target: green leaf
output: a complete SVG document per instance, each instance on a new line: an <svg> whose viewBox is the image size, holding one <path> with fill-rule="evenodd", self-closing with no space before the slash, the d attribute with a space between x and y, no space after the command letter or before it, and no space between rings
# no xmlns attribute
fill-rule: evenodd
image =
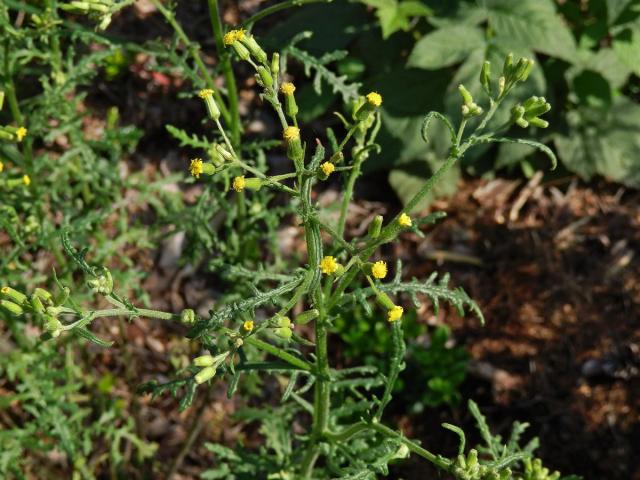
<svg viewBox="0 0 640 480"><path fill-rule="evenodd" d="M607 16L609 25L614 24L618 18L633 0L606 0Z"/></svg>
<svg viewBox="0 0 640 480"><path fill-rule="evenodd" d="M456 26L447 26L437 30L425 36L416 43L408 59L408 66L429 69L437 69L457 64L464 60L473 51L484 47L485 43L484 33L478 28L468 25L458 25Z"/></svg>
<svg viewBox="0 0 640 480"><path fill-rule="evenodd" d="M361 0L366 4L372 6L377 9L376 14L379 20L382 31L383 38L387 38L397 31L405 31L409 30L412 20L417 17L428 17L433 12L421 2L412 0L401 1L395 0Z"/></svg>
<svg viewBox="0 0 640 480"><path fill-rule="evenodd" d="M516 2L512 0L487 0L486 5L489 11L489 23L492 29L501 37L509 39L512 44L562 59L568 62L574 62L576 54L576 44L572 34L562 17L556 13L556 8L553 0L521 0Z"/></svg>
<svg viewBox="0 0 640 480"><path fill-rule="evenodd" d="M640 107L626 96L615 99L610 110L604 112L599 109L582 108L572 112L567 116L571 128L567 134L555 134L554 141L559 155L566 167L587 180L596 175L601 175L634 188L640 187L640 163L637 159L640 148Z"/></svg>
<svg viewBox="0 0 640 480"><path fill-rule="evenodd" d="M616 35L613 41L613 49L620 61L633 71L636 75L640 75L640 27L627 28Z"/></svg>
<svg viewBox="0 0 640 480"><path fill-rule="evenodd" d="M428 162L413 163L391 170L389 174L389 182L392 187L404 205L408 203L436 170L435 162ZM435 197L444 196L449 196L456 192L457 188L457 182L460 176L460 169L453 168L445 174L441 182L434 188L433 192L428 195L415 207L414 211L426 210Z"/></svg>

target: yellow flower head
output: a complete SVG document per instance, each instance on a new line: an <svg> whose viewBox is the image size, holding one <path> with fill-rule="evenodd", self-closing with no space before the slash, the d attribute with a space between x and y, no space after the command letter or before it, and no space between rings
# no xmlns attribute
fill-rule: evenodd
<svg viewBox="0 0 640 480"><path fill-rule="evenodd" d="M242 192L244 189L246 185L245 177L243 176L238 176L234 178L233 183L233 189L237 192Z"/></svg>
<svg viewBox="0 0 640 480"><path fill-rule="evenodd" d="M387 266L385 262L383 261L378 261L373 264L371 271L373 276L378 279L382 279L386 277L387 273Z"/></svg>
<svg viewBox="0 0 640 480"><path fill-rule="evenodd" d="M391 322L400 320L403 314L403 308L399 306L396 306L386 312L388 313L388 321Z"/></svg>
<svg viewBox="0 0 640 480"><path fill-rule="evenodd" d="M22 178L22 181L25 186L29 186L31 184L31 180L29 176L28 175L24 175Z"/></svg>
<svg viewBox="0 0 640 480"><path fill-rule="evenodd" d="M7 286L4 286L0 291L3 293L8 293L10 290L11 289Z"/></svg>
<svg viewBox="0 0 640 480"><path fill-rule="evenodd" d="M0 172L2 172L4 168L4 165L1 161L0 163Z"/></svg>
<svg viewBox="0 0 640 480"><path fill-rule="evenodd" d="M191 175L198 179L203 172L203 161L199 158L195 158L191 160L189 170L191 174Z"/></svg>
<svg viewBox="0 0 640 480"><path fill-rule="evenodd" d="M321 166L321 168L324 174L328 176L335 171L335 167L333 163L329 162L324 162Z"/></svg>
<svg viewBox="0 0 640 480"><path fill-rule="evenodd" d="M18 142L22 141L23 139L27 134L27 129L24 127L19 127L16 132L15 134L17 138Z"/></svg>
<svg viewBox="0 0 640 480"><path fill-rule="evenodd" d="M324 256L320 263L320 266L323 273L329 275L334 273L338 270L339 266L338 262L336 260L333 256Z"/></svg>
<svg viewBox="0 0 640 480"><path fill-rule="evenodd" d="M248 320L243 323L243 329L248 332L252 331L254 327L254 323L252 320Z"/></svg>
<svg viewBox="0 0 640 480"><path fill-rule="evenodd" d="M285 140L289 141L294 140L300 137L300 133L299 128L293 126L289 126L284 129L283 136Z"/></svg>
<svg viewBox="0 0 640 480"><path fill-rule="evenodd" d="M398 221L399 225L403 227L411 227L412 225L412 221L410 217L410 216L405 213L402 213L399 218Z"/></svg>
<svg viewBox="0 0 640 480"><path fill-rule="evenodd" d="M198 94L199 97L203 99L204 99L210 96L213 96L214 91L211 89L202 89Z"/></svg>
<svg viewBox="0 0 640 480"><path fill-rule="evenodd" d="M243 39L245 35L245 31L242 29L238 29L236 30L232 30L225 34L223 38L223 43L226 45L230 45L234 43L236 41L241 40Z"/></svg>
<svg viewBox="0 0 640 480"><path fill-rule="evenodd" d="M286 82L282 84L281 89L282 93L286 95L291 95L295 92L296 88L294 84L290 82Z"/></svg>
<svg viewBox="0 0 640 480"><path fill-rule="evenodd" d="M367 102L368 101L372 106L376 107L379 107L382 103L382 97L379 93L375 92L372 92L366 95Z"/></svg>

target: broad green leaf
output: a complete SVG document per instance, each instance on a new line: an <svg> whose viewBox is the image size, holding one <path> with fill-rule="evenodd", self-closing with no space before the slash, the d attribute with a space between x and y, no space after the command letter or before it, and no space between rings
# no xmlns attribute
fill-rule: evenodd
<svg viewBox="0 0 640 480"><path fill-rule="evenodd" d="M613 41L613 49L622 63L623 63L637 75L640 75L640 27L629 27L616 35Z"/></svg>
<svg viewBox="0 0 640 480"><path fill-rule="evenodd" d="M640 106L626 97L620 97L615 100L611 109L606 111L584 108L570 113L568 117L571 127L567 135L555 134L554 139L558 153L565 166L585 179L589 179L596 175L601 175L629 186L636 188L640 187L640 163L637 156L640 151Z"/></svg>
<svg viewBox="0 0 640 480"><path fill-rule="evenodd" d="M489 14L489 23L492 29L501 37L509 39L511 44L526 48L571 62L575 61L576 47L574 37L561 16L556 13L556 8L552 0L487 0L486 4Z"/></svg>
<svg viewBox="0 0 640 480"><path fill-rule="evenodd" d="M413 19L417 17L426 17L431 14L431 10L419 1L410 0L398 2L397 0L363 0L363 2L377 8L376 14L380 22L383 38L387 38L397 31L406 31L410 28L410 24Z"/></svg>
<svg viewBox="0 0 640 480"><path fill-rule="evenodd" d="M389 174L389 182L403 204L407 204L436 170L440 162L421 162L403 166L404 167L392 170ZM453 168L445 174L441 181L432 192L428 195L415 207L414 211L426 210L435 197L442 196L449 196L456 192L457 188L457 182L460 176L460 170L457 168Z"/></svg>
<svg viewBox="0 0 640 480"><path fill-rule="evenodd" d="M608 21L609 25L613 25L621 14L626 8L633 0L606 0L606 4Z"/></svg>
<svg viewBox="0 0 640 480"><path fill-rule="evenodd" d="M481 29L468 25L456 25L439 29L425 36L417 42L408 60L408 66L429 69L437 69L457 64L464 60L470 53L484 46L485 42L484 34Z"/></svg>

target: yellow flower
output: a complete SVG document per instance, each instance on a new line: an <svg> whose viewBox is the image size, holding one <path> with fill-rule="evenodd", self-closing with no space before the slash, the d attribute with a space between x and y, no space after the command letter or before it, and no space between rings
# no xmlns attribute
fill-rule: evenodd
<svg viewBox="0 0 640 480"><path fill-rule="evenodd" d="M7 286L4 286L0 291L3 293L8 293L10 290L11 289Z"/></svg>
<svg viewBox="0 0 640 480"><path fill-rule="evenodd" d="M214 93L212 89L202 89L198 94L199 97L203 99L204 99L210 96L213 96L213 92Z"/></svg>
<svg viewBox="0 0 640 480"><path fill-rule="evenodd" d="M388 311L388 321L391 322L395 321L400 320L403 314L403 308L399 306L395 306L395 307L389 310Z"/></svg>
<svg viewBox="0 0 640 480"><path fill-rule="evenodd" d="M406 213L402 213L399 218L398 221L399 225L403 227L408 227L412 226L412 221L410 217Z"/></svg>
<svg viewBox="0 0 640 480"><path fill-rule="evenodd" d="M203 161L199 158L195 158L191 160L189 170L191 174L191 175L198 179L203 172Z"/></svg>
<svg viewBox="0 0 640 480"><path fill-rule="evenodd" d="M376 107L379 107L382 103L382 97L379 93L375 92L372 92L366 95L367 102L368 101L372 106Z"/></svg>
<svg viewBox="0 0 640 480"><path fill-rule="evenodd" d="M243 329L247 331L248 332L252 331L254 327L254 323L252 320L248 320L243 323Z"/></svg>
<svg viewBox="0 0 640 480"><path fill-rule="evenodd" d="M387 266L385 262L383 261L378 261L373 264L373 265L371 269L372 274L375 278L380 279L382 279L386 277L387 273Z"/></svg>
<svg viewBox="0 0 640 480"><path fill-rule="evenodd" d="M339 266L338 262L337 262L333 256L324 256L320 263L320 266L323 273L329 275L334 273L338 270Z"/></svg>
<svg viewBox="0 0 640 480"><path fill-rule="evenodd" d="M27 134L27 129L24 127L19 127L16 132L15 134L18 142L22 141L23 139Z"/></svg>
<svg viewBox="0 0 640 480"><path fill-rule="evenodd" d="M2 172L4 168L4 165L1 161L0 163L0 172Z"/></svg>
<svg viewBox="0 0 640 480"><path fill-rule="evenodd" d="M242 192L244 189L246 185L245 177L243 176L238 176L234 178L233 183L233 189L237 192Z"/></svg>
<svg viewBox="0 0 640 480"><path fill-rule="evenodd" d="M299 128L293 126L289 126L284 129L283 136L285 140L289 141L294 140L300 137L300 133Z"/></svg>
<svg viewBox="0 0 640 480"><path fill-rule="evenodd" d="M22 178L22 181L25 186L29 186L31 184L31 180L29 176L28 175L24 175Z"/></svg>
<svg viewBox="0 0 640 480"><path fill-rule="evenodd" d="M326 176L328 176L335 171L335 167L333 163L328 162L324 162L321 166L321 168L323 172Z"/></svg>
<svg viewBox="0 0 640 480"><path fill-rule="evenodd" d="M232 30L225 34L223 38L223 43L226 45L230 45L234 43L235 41L243 39L245 35L245 31L243 29L239 29L237 30Z"/></svg>
<svg viewBox="0 0 640 480"><path fill-rule="evenodd" d="M282 84L281 89L282 93L286 95L291 95L295 92L296 88L294 84L290 82L286 82Z"/></svg>

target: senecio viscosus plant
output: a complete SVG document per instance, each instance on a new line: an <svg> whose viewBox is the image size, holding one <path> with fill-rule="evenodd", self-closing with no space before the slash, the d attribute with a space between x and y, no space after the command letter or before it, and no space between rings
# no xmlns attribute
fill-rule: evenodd
<svg viewBox="0 0 640 480"><path fill-rule="evenodd" d="M109 346L86 328L102 317L145 317L184 323L191 329L186 335L208 352L194 358L182 376L166 384L151 383L145 386L146 392L182 394L181 407L190 405L197 389L221 377L229 380L228 396L235 392L241 376L249 371L275 372L291 377L282 397L283 418L289 419L285 436L292 439L290 455L279 457L268 478L371 478L388 472L388 463L415 454L459 479L558 479L518 448L464 452L464 434L456 426L444 425L461 436L460 454L451 459L431 452L382 421L404 363L405 344L403 336L404 295L418 305L418 296L428 297L437 309L439 302L449 302L462 314L469 310L483 321L479 308L462 289L449 289L447 275L438 279L436 272L425 281L402 281L400 263L391 282L387 263L375 259L379 249L405 232L420 234L420 228L444 216L441 212L418 218L411 213L442 177L472 146L492 142L522 143L539 148L555 162L554 154L545 146L529 140L500 137L510 125L547 127L540 116L551 108L544 98L533 97L513 107L509 122L490 132L489 123L514 87L527 79L534 65L532 59L507 57L498 79L492 78L490 62L485 62L479 78L489 102L482 107L462 84L459 88L462 99L461 120L457 129L441 113L431 112L425 118L422 131L425 142L432 119L443 121L451 136L449 157L398 214L389 219L375 218L362 238L345 238L345 219L362 163L378 147L375 141L381 122L379 110L384 100L380 94L372 91L353 104L347 115L340 115L346 130L340 142L330 130L327 136L331 151L319 140L307 143L302 138L293 83L284 80L279 53L268 56L253 36L242 30L231 30L224 37L224 45L255 70L262 99L272 107L277 116L291 171L280 175L267 175L240 156L240 145L232 143L221 120L221 109L214 91L208 88L198 92L220 140L208 153L208 159L192 159L188 169L195 179L227 173L230 193L243 201L246 195L263 188L278 190L297 206L299 222L304 231L307 256L306 265L287 274L255 272L252 296L212 310L207 318L201 318L191 309L173 313L140 308L116 292L108 268L90 265L85 259L86 250L78 251L64 234L63 246L89 278L88 286L112 305L110 309L86 310L71 299L69 289L56 280L60 293L54 294L38 287L30 296L6 286L2 289L2 308L14 315L31 315L43 328L47 339L73 332L100 345ZM388 353L388 370L383 374L370 366L334 370L329 362L329 329L334 319L360 302L367 310L382 309L394 345ZM338 174L346 178L337 224L331 225L322 220L312 196L314 186ZM305 434L293 433L293 415L300 419L311 418ZM273 358L269 361L248 361L248 349L255 349ZM313 343L297 333L298 326L313 324Z"/></svg>

